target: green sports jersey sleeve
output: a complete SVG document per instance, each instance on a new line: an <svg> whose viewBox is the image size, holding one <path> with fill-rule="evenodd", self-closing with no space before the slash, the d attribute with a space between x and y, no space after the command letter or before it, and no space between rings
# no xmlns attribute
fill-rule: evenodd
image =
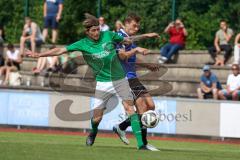
<svg viewBox="0 0 240 160"><path fill-rule="evenodd" d="M122 42L124 39L125 38L119 35L115 32L113 32L109 31L109 33L111 36L113 41L117 43Z"/></svg>
<svg viewBox="0 0 240 160"><path fill-rule="evenodd" d="M81 40L79 41L78 41L70 45L66 46L67 51L69 52L78 51L82 51L82 40Z"/></svg>

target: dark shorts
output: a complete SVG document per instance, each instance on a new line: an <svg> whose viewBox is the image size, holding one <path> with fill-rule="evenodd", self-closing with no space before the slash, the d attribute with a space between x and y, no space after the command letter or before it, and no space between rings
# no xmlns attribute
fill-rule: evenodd
<svg viewBox="0 0 240 160"><path fill-rule="evenodd" d="M211 92L207 93L202 90L202 91L204 98L205 99L209 99L213 98L213 93Z"/></svg>
<svg viewBox="0 0 240 160"><path fill-rule="evenodd" d="M35 42L37 47L39 47L43 44L43 40L39 39L36 39ZM32 41L28 40L26 42L28 48L32 47L31 46L31 42Z"/></svg>
<svg viewBox="0 0 240 160"><path fill-rule="evenodd" d="M56 17L54 16L46 16L44 19L44 28L46 28L57 29L58 27L58 22L56 21Z"/></svg>
<svg viewBox="0 0 240 160"><path fill-rule="evenodd" d="M143 95L149 92L147 90L139 80L138 78L133 78L135 79L128 79L129 85L132 91L134 96L134 100L136 100Z"/></svg>

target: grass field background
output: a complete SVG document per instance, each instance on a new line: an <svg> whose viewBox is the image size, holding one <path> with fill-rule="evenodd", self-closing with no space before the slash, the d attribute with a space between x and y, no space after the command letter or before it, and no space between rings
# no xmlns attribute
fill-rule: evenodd
<svg viewBox="0 0 240 160"><path fill-rule="evenodd" d="M122 143L118 138L109 138L97 137L95 144L91 147L85 147L85 136L67 135L37 134L29 133L0 132L0 160L240 160L240 145L226 144L211 144L207 143L185 142L167 141L151 140L150 143L156 146L161 150L160 152L140 151L136 150L136 144L135 139L131 138L131 144L127 146Z"/></svg>

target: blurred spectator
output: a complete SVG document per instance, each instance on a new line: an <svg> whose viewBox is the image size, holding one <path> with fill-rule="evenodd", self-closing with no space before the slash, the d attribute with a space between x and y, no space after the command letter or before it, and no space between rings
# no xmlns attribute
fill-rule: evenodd
<svg viewBox="0 0 240 160"><path fill-rule="evenodd" d="M31 47L31 51L34 52L36 51L36 45L41 45L43 41L42 35L39 26L34 22L32 22L31 18L27 17L25 17L25 24L23 29L22 34L20 41L20 54L24 56L25 56L24 50L25 46L25 42L26 42L30 43Z"/></svg>
<svg viewBox="0 0 240 160"><path fill-rule="evenodd" d="M0 24L0 66L3 66L4 64L4 59L3 52L4 46L3 48L4 38L4 30L3 25Z"/></svg>
<svg viewBox="0 0 240 160"><path fill-rule="evenodd" d="M109 27L106 23L105 25L105 21L104 17L99 17L100 31L108 31L109 29Z"/></svg>
<svg viewBox="0 0 240 160"><path fill-rule="evenodd" d="M217 32L215 36L214 45L214 47L211 47L207 50L209 50L209 53L213 59L215 63L214 65L217 65L224 66L224 65L230 57L231 55L232 50L232 46L229 43L233 35L233 30L229 28L227 22L223 20L220 23L220 28ZM224 59L221 59L219 55L222 52L220 51L224 51L225 52L224 57Z"/></svg>
<svg viewBox="0 0 240 160"><path fill-rule="evenodd" d="M232 64L236 64L240 65L240 33L236 36L235 40L234 53L234 63Z"/></svg>
<svg viewBox="0 0 240 160"><path fill-rule="evenodd" d="M179 53L177 52L185 47L185 40L187 35L187 31L184 26L183 22L179 19L175 19L177 20L175 22L171 22L165 29L164 32L169 34L170 38L169 43L168 43L161 48L160 52L161 56L159 60L159 63L164 63L170 60L171 60L171 58L174 54Z"/></svg>
<svg viewBox="0 0 240 160"><path fill-rule="evenodd" d="M5 74L5 78L3 82L3 85L8 85L10 74L10 73L15 71L20 70L20 64L22 63L22 59L21 56L18 49L17 51L12 44L8 44L7 49L8 49L6 53L6 59L5 64L4 66L0 68L0 76L4 76Z"/></svg>
<svg viewBox="0 0 240 160"><path fill-rule="evenodd" d="M72 53L68 55L64 54L66 55L61 55L59 58L60 65L59 63L60 68L59 66L61 72L67 74L76 74L77 72L77 68L78 66L76 62L75 64L74 58L78 57L75 55L77 54Z"/></svg>
<svg viewBox="0 0 240 160"><path fill-rule="evenodd" d="M218 91L222 89L220 82L218 80L217 76L213 73L211 71L209 66L207 65L206 64L203 68L203 72L204 72L200 79L200 88L197 89L198 97L200 99L212 98L212 97L217 100L218 98Z"/></svg>
<svg viewBox="0 0 240 160"><path fill-rule="evenodd" d="M58 57L56 56L52 56L54 57L42 57L38 58L37 64L36 68L33 69L33 73L37 74L43 71L43 70L47 70L48 72L52 72L56 71L56 67L58 63ZM51 47L49 48L51 49L55 48L57 47L53 46Z"/></svg>
<svg viewBox="0 0 240 160"><path fill-rule="evenodd" d="M115 23L115 30L113 31L118 32L120 31L120 29L124 29L125 28L123 24L120 20L117 20Z"/></svg>
<svg viewBox="0 0 240 160"><path fill-rule="evenodd" d="M234 100L239 100L240 94L240 78L239 69L239 65L235 64L233 64L231 68L232 68L232 70L233 74L231 74L228 76L227 83L227 88L223 90L219 91L219 98L223 100L231 99Z"/></svg>
<svg viewBox="0 0 240 160"><path fill-rule="evenodd" d="M58 32L58 26L59 22L62 17L63 5L63 0L45 0L44 5L44 9L43 13L44 17L44 24L43 37L44 43L48 35L48 29L51 28L52 30L52 40L51 40L53 44L55 44L57 40Z"/></svg>

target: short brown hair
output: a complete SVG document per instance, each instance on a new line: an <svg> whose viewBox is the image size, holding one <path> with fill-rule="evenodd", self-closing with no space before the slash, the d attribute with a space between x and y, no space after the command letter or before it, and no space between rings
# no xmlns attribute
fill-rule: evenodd
<svg viewBox="0 0 240 160"><path fill-rule="evenodd" d="M237 64L233 64L231 68L237 68L235 69L239 70L239 65Z"/></svg>
<svg viewBox="0 0 240 160"><path fill-rule="evenodd" d="M14 45L11 43L10 42L7 46L8 49L10 50L14 48Z"/></svg>
<svg viewBox="0 0 240 160"><path fill-rule="evenodd" d="M129 13L126 18L125 17L124 23L131 23L129 22L134 21L138 23L141 21L141 17L134 13Z"/></svg>
<svg viewBox="0 0 240 160"><path fill-rule="evenodd" d="M93 26L99 26L99 22L97 18L94 16L90 14L86 13L85 14L85 20L83 22L83 26L87 29L91 28Z"/></svg>

